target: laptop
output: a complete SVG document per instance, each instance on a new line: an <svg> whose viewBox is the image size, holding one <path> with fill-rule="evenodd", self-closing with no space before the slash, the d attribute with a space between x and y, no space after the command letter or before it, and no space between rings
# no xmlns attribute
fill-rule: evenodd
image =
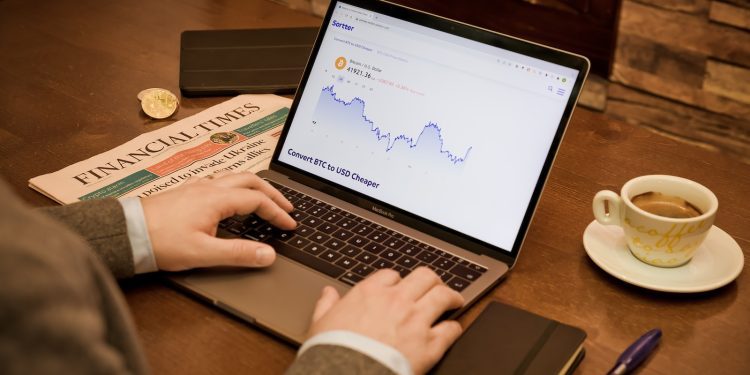
<svg viewBox="0 0 750 375"><path fill-rule="evenodd" d="M230 218L221 222L218 236L239 237L269 242L279 254L275 263L266 269L199 269L170 276L180 287L237 316L297 345L304 341L314 307L324 285L332 285L342 294L379 268L393 268L404 276L418 266L430 266L448 286L460 292L468 303L454 314L459 314L499 282L517 261L528 229L554 159L589 68L587 58L382 1L370 0L333 1L327 11L269 168L258 174L278 188L296 206L293 215L300 224L295 232L283 232L268 225L254 215Z"/></svg>

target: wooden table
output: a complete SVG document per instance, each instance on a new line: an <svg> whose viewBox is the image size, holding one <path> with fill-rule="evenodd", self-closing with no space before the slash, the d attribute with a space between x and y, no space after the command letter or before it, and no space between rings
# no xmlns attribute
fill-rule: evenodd
<svg viewBox="0 0 750 375"><path fill-rule="evenodd" d="M683 295L654 292L626 284L602 271L584 254L581 234L592 218L590 201L597 190L618 189L626 180L642 174L665 173L694 179L712 188L721 202L716 224L733 236L748 255L750 248L750 167L710 150L695 147L579 108L575 112L517 265L506 280L460 319L466 326L490 300L499 300L585 329L587 355L577 373L602 375L630 342L649 329L660 326L664 332L663 343L641 373L657 374L750 373L750 277L747 269L735 282L712 292ZM147 87L163 87L178 93L179 37L181 30L319 25L321 20L263 0L182 0L138 2L120 1L41 1L0 0L0 174L32 205L46 205L52 202L26 187L29 178L58 169L114 147L138 135L189 116L227 98L183 99L176 117L162 121L149 120L140 111L136 93ZM166 286L158 276L144 276L122 284L154 373L166 373L281 373L294 357L295 349L263 332Z"/></svg>

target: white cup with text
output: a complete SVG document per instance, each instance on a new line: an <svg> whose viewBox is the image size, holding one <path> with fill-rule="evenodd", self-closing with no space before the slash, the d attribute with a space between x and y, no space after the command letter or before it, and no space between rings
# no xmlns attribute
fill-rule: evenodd
<svg viewBox="0 0 750 375"><path fill-rule="evenodd" d="M613 191L605 190L598 192L593 199L593 211L595 219L603 225L617 225L622 227L629 250L638 259L647 264L660 267L678 267L690 261L712 227L718 207L718 200L711 190L694 181L680 177L664 175L648 175L635 178L624 184L619 195Z"/></svg>

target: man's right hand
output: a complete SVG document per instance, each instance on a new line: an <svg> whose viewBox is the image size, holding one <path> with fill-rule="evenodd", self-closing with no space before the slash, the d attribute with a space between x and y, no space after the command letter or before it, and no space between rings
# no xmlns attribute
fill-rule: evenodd
<svg viewBox="0 0 750 375"><path fill-rule="evenodd" d="M267 244L242 238L216 238L218 221L234 215L254 213L274 226L286 230L294 230L297 224L288 214L293 210L293 205L277 190L266 181L250 172L225 173L194 180L179 187L142 199L142 204L157 266L160 270L177 271L198 267L227 266L263 267L273 264L276 255L274 250Z"/></svg>
<svg viewBox="0 0 750 375"><path fill-rule="evenodd" d="M333 330L347 330L366 336L393 347L404 355L417 375L426 373L442 356L454 341L460 336L462 329L458 322L451 320L443 321L433 326L438 317L447 310L462 306L465 300L459 293L446 286L434 272L425 267L419 267L403 279L395 270L380 270L359 283L342 298L333 287L325 287L315 309L309 336Z"/></svg>

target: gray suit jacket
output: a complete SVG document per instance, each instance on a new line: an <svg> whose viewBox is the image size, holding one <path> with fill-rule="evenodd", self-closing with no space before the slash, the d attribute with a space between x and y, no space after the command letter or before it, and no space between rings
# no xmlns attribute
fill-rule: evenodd
<svg viewBox="0 0 750 375"><path fill-rule="evenodd" d="M0 198L3 208L0 212L0 346L0 374L92 373L111 374L129 373L140 374L149 372L135 334L134 326L123 298L112 276L122 278L134 275L133 261L121 204L113 199L86 202L34 211L26 207L0 180ZM288 368L287 374L389 374L388 369L365 355L343 347L323 345L311 348Z"/></svg>

